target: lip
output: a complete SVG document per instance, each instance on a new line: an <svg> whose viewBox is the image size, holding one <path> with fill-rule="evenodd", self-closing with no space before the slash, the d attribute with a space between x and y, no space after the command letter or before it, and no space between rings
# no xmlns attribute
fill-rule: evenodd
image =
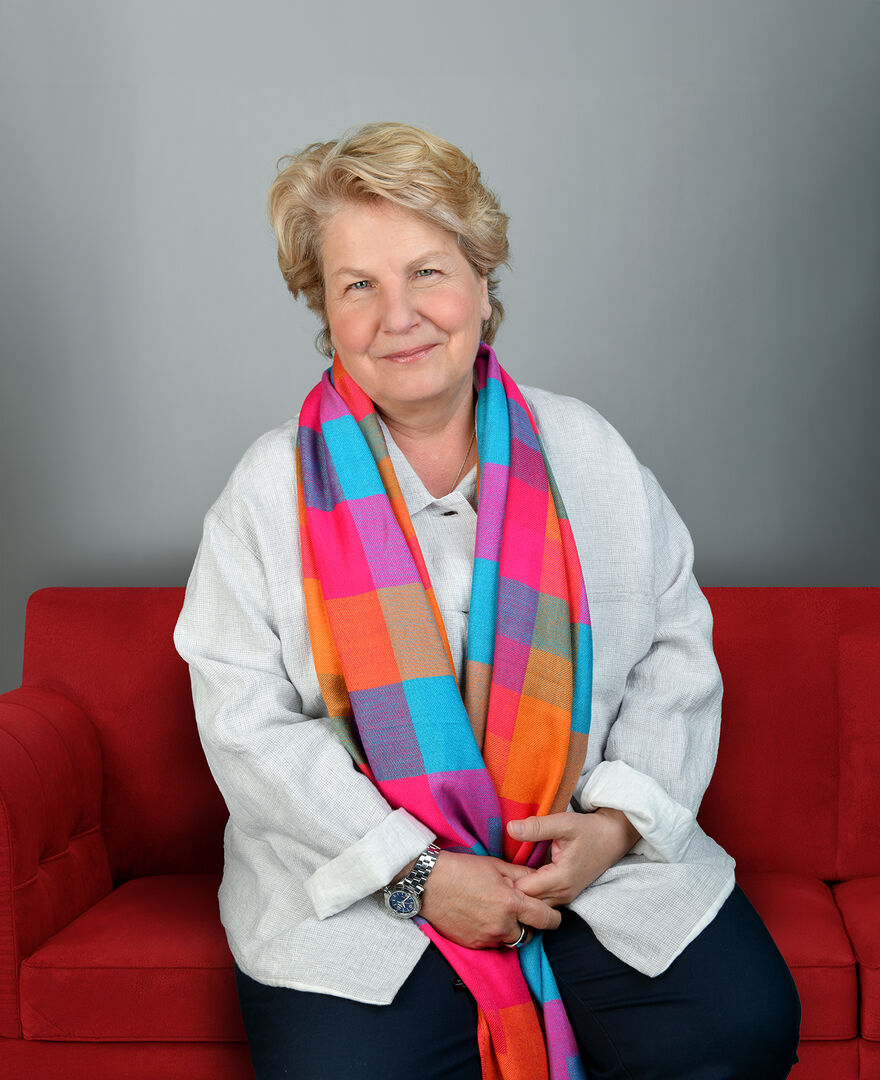
<svg viewBox="0 0 880 1080"><path fill-rule="evenodd" d="M436 343L432 343L384 355L382 358L397 363L405 363L420 359L427 354L434 348Z"/></svg>

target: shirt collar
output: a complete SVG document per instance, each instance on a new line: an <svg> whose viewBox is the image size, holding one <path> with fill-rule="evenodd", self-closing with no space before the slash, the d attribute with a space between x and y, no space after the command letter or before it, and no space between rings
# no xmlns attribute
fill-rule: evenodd
<svg viewBox="0 0 880 1080"><path fill-rule="evenodd" d="M382 418L378 417L392 464L405 502L411 517L432 504L448 497L435 498L426 488L420 478L396 443ZM475 492L477 471L475 465L459 482L455 490L464 496L472 505Z"/></svg>

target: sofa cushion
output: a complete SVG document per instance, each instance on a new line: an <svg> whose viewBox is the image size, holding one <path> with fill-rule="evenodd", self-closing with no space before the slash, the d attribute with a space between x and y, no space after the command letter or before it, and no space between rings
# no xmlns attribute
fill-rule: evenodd
<svg viewBox="0 0 880 1080"><path fill-rule="evenodd" d="M207 765L198 736L187 665L175 651L172 636L184 596L183 588L52 588L36 591L28 602L23 672L23 684L53 689L77 702L93 722L100 742L103 767L102 832L114 880L121 881L158 874L221 873L223 863L222 838L228 812Z"/></svg>
<svg viewBox="0 0 880 1080"><path fill-rule="evenodd" d="M803 1013L801 1039L848 1039L858 1035L858 988L855 958L830 888L825 883L813 878L787 873L737 871L737 879L765 923L793 974L800 995Z"/></svg>
<svg viewBox="0 0 880 1080"><path fill-rule="evenodd" d="M839 641L838 691L840 726L839 757L840 781L838 864L835 879L844 881L880 875L880 785L877 781L880 770L880 724L876 723L880 696L880 620L877 616L877 600L880 590L846 590L847 610L846 628Z"/></svg>
<svg viewBox="0 0 880 1080"><path fill-rule="evenodd" d="M705 590L714 614L713 644L724 682L721 729L717 765L699 814L702 827L737 860L739 866L752 870L806 874L822 880L837 880L838 830L836 812L840 796L837 763L839 744L837 684L840 589L717 588Z"/></svg>
<svg viewBox="0 0 880 1080"><path fill-rule="evenodd" d="M864 1080L865 1074L860 1074L860 1039L842 1040L806 1040L802 1039L797 1049L798 1063L791 1072L791 1080L858 1080Z"/></svg>
<svg viewBox="0 0 880 1080"><path fill-rule="evenodd" d="M860 1067L859 1076L860 1080L880 1080L880 1042L867 1040L860 1040Z"/></svg>
<svg viewBox="0 0 880 1080"><path fill-rule="evenodd" d="M245 1039L235 988L232 961L217 911L218 875L166 875L129 880L52 937L21 964L21 1007L23 1032L26 1039L68 1040L199 1041L235 1041Z"/></svg>
<svg viewBox="0 0 880 1080"><path fill-rule="evenodd" d="M880 1042L880 877L871 877L840 883L834 887L834 894L858 962L861 994L861 1033L864 1038Z"/></svg>

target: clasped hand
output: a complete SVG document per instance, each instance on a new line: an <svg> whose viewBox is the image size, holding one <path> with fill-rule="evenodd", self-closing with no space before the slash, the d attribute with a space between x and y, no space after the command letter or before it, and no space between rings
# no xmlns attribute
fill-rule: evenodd
<svg viewBox="0 0 880 1080"><path fill-rule="evenodd" d="M442 852L425 888L421 913L442 935L468 948L488 948L518 939L521 925L543 930L555 929L562 920L556 908L568 903L632 847L639 835L621 812L602 808L590 814L562 813L510 822L507 830L513 838L526 841L550 841L550 859L538 869L511 864L499 859L462 853Z"/></svg>
<svg viewBox="0 0 880 1080"><path fill-rule="evenodd" d="M526 841L550 841L549 860L531 874L517 882L517 887L527 895L536 898L553 907L567 904L631 849L640 836L622 812L608 808L600 808L590 813L562 813L508 822L508 832L513 838Z"/></svg>

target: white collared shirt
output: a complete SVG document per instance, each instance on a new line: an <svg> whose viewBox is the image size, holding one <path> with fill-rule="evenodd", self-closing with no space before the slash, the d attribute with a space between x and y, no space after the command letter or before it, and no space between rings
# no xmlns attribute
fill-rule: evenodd
<svg viewBox="0 0 880 1080"><path fill-rule="evenodd" d="M231 949L242 970L260 981L380 1003L390 1002L428 943L418 928L385 912L379 891L435 837L405 809L392 810L369 780L357 771L327 721L311 655L302 585L295 487L295 419L263 436L247 451L209 513L175 636L177 649L190 665L198 726L208 762L230 810L219 906ZM582 565L595 638L591 740L576 796L585 811L604 805L622 810L643 836L632 851L571 903L609 951L649 976L660 973L714 916L733 887L733 860L698 827L694 816L715 762L722 685L711 647L711 614L692 576L690 536L656 482L610 425L582 402L524 387L570 519ZM430 495L385 429L386 441L432 581L459 676L464 664L474 544L476 469L440 500Z"/></svg>

